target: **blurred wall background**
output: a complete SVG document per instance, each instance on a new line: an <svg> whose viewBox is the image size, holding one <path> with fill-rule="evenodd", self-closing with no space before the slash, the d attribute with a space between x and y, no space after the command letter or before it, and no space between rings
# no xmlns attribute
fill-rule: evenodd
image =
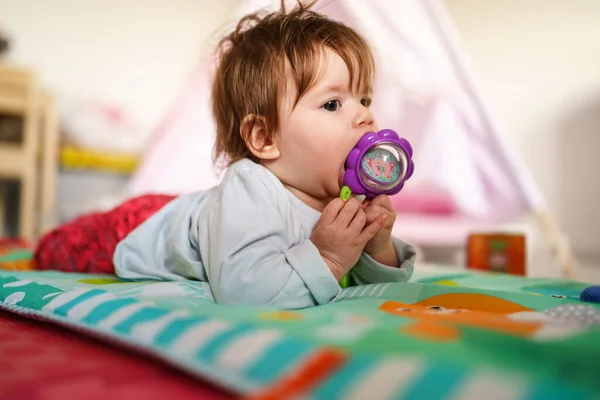
<svg viewBox="0 0 600 400"><path fill-rule="evenodd" d="M186 74L196 65L202 54L212 50L215 34L232 14L237 0L102 0L79 1L75 0L0 0L0 24L10 35L12 47L7 60L20 65L35 67L43 83L66 100L83 97L114 103L124 108L147 129L151 129L165 113L169 103L185 80Z"/></svg>
<svg viewBox="0 0 600 400"><path fill-rule="evenodd" d="M576 250L583 259L597 260L596 265L600 265L600 182L597 164L600 154L600 2L593 0L505 0L501 1L445 0L479 76L480 85L488 102L503 125L509 141L531 169L551 209L569 236Z"/></svg>

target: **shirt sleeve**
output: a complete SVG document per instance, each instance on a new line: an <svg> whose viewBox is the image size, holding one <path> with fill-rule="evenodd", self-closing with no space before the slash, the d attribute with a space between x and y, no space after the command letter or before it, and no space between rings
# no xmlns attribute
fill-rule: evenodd
<svg viewBox="0 0 600 400"><path fill-rule="evenodd" d="M139 280L185 280L189 279L206 280L201 266L196 262L197 252L191 242L190 237L190 215L189 210L193 208L197 198L192 194L180 196L167 204L127 235L116 247L113 257L115 272L120 278Z"/></svg>
<svg viewBox="0 0 600 400"><path fill-rule="evenodd" d="M354 284L358 285L389 282L401 282L408 281L413 273L416 254L414 248L398 238L392 237L392 242L396 250L398 258L398 266L394 267L389 266L379 263L370 256L363 252L358 262L353 268L350 273L351 280Z"/></svg>
<svg viewBox="0 0 600 400"><path fill-rule="evenodd" d="M244 170L240 170L223 186L219 194L218 205L207 220L210 234L206 236L208 277L216 301L223 304L268 305L279 308L299 309L329 302L342 290L315 246L308 238L295 243L290 243L293 239L290 217L282 199L285 194L278 190L273 183Z"/></svg>

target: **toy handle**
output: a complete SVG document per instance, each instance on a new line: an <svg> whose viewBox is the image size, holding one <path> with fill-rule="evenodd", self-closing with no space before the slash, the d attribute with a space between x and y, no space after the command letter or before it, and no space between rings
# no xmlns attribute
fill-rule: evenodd
<svg viewBox="0 0 600 400"><path fill-rule="evenodd" d="M352 195L352 191L348 186L344 185L343 185L340 191L340 198L342 198L342 200L347 201ZM342 279L338 282L341 288L345 288L349 287L349 274L347 274L342 277Z"/></svg>
<svg viewBox="0 0 600 400"><path fill-rule="evenodd" d="M342 198L342 200L347 201L352 195L352 191L348 186L344 185L343 185L340 191L340 198Z"/></svg>

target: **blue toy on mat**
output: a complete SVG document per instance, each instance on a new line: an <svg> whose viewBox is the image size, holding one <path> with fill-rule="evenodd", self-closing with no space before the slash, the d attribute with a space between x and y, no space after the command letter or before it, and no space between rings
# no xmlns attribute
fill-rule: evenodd
<svg viewBox="0 0 600 400"><path fill-rule="evenodd" d="M596 285L598 286L591 286L583 290L581 294L580 295L580 300L583 301L589 302L600 303L600 285Z"/></svg>

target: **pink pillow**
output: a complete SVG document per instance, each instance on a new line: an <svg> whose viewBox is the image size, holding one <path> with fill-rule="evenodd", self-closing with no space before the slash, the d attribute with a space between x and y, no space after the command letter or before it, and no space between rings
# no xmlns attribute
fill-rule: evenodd
<svg viewBox="0 0 600 400"><path fill-rule="evenodd" d="M393 206L397 212L402 213L427 214L430 215L451 215L456 214L457 210L455 205L450 196L444 191L440 189L423 187L404 190L397 194L390 197Z"/></svg>

